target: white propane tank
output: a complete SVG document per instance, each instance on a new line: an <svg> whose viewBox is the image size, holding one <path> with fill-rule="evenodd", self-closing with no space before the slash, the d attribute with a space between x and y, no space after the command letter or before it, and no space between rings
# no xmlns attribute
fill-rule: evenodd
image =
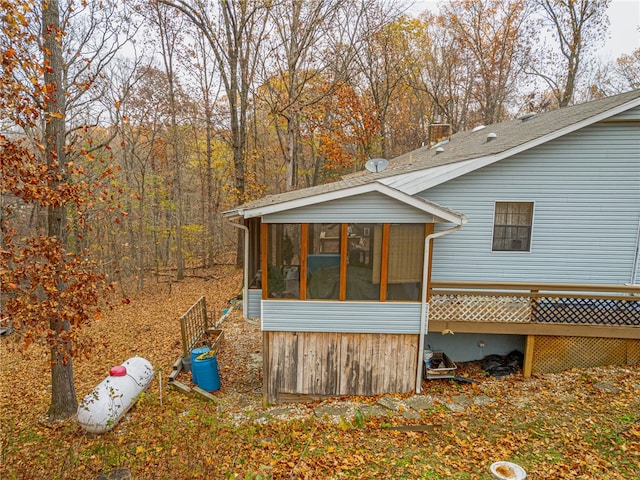
<svg viewBox="0 0 640 480"><path fill-rule="evenodd" d="M119 366L111 368L110 375L94 388L92 392L85 396L78 407L77 418L80 425L87 431L93 433L103 433L111 430L133 405L139 394L149 386L154 376L153 367L148 361L140 357L132 357Z"/></svg>

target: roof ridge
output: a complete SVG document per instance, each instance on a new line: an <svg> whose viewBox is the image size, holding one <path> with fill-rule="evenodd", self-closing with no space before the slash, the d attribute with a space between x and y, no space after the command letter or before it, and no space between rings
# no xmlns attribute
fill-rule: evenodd
<svg viewBox="0 0 640 480"><path fill-rule="evenodd" d="M386 170L375 173L363 171L346 175L335 181L302 189L269 195L238 207L228 212L238 212L244 209L266 206L376 182L390 186L389 178L447 165L483 158L503 157L511 152L516 153L524 148L531 148L539 141L552 140L548 137L556 133L560 136L566 134L567 130L588 120L601 121L601 115L610 111L614 114L620 113L617 109L627 104L635 102L631 107L640 106L640 88L615 95L539 113L525 120L514 118L488 125L482 130L465 130L454 133L440 153L428 147L424 146L391 159ZM495 139L487 141L487 133L495 134ZM527 127L521 128L525 122ZM393 187L402 190L394 184Z"/></svg>

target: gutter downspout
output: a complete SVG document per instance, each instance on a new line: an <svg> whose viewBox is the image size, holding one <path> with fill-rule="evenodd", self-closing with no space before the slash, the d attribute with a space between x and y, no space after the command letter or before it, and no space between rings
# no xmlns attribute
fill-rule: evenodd
<svg viewBox="0 0 640 480"><path fill-rule="evenodd" d="M427 283L428 277L430 248L431 240L457 231L462 228L462 223L450 229L435 233L430 234L425 237L424 250L424 261L422 282L421 313L419 337L418 363L417 367L416 384L416 395L421 393L423 367L424 336L428 331L428 315L427 292Z"/></svg>
<svg viewBox="0 0 640 480"><path fill-rule="evenodd" d="M247 320L248 304L248 273L249 251L249 231L248 227L242 224L236 223L227 218L226 221L236 228L242 229L244 233L244 248L243 271L243 286L242 299L243 319ZM242 219L242 212L239 212L241 217Z"/></svg>

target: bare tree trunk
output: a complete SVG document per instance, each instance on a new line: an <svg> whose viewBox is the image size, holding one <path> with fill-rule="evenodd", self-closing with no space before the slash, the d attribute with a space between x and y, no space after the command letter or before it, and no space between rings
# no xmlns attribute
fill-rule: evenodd
<svg viewBox="0 0 640 480"><path fill-rule="evenodd" d="M608 25L606 13L610 0L567 0L563 1L537 0L536 4L542 8L548 24L554 32L561 58L555 59L553 64L547 66L547 73L534 72L548 84L557 100L559 107L567 106L572 102L580 78L585 68L585 60L605 36Z"/></svg>
<svg viewBox="0 0 640 480"><path fill-rule="evenodd" d="M272 67L271 63L276 61L276 70L280 72L276 81L272 82L269 93L272 107L286 122L286 142L282 142L286 174L286 190L295 189L299 184L298 172L311 166L304 163L305 158L302 143L301 121L307 109L317 104L332 93L334 86L343 80L347 71L339 63L344 62L348 63L353 54L353 46L350 41L339 37L345 34L339 22L351 14L350 22L356 23L361 12L352 10L352 2L339 2L328 0L288 0L274 3L270 11L275 33L274 38L277 42L273 49L282 49L282 61L278 62L278 54L268 60L265 70L265 79L272 76L266 72ZM314 82L321 78L333 78L328 89L323 90L313 89ZM332 50L332 44L340 46L339 53ZM335 61L339 56L340 62ZM279 128L276 121L275 128Z"/></svg>
<svg viewBox="0 0 640 480"><path fill-rule="evenodd" d="M213 163L214 149L214 143L216 128L214 113L214 105L219 94L212 91L212 80L217 76L209 71L207 57L207 43L205 35L201 35L204 64L203 73L205 108L206 152L206 199L204 203L206 210L205 215L207 244L205 250L206 259L205 266L210 268L216 264L216 253L222 244L221 237L221 229L218 223L218 215L224 193L223 180L215 174L216 170ZM238 266L243 253L241 250L237 255ZM211 68L215 73L215 64Z"/></svg>
<svg viewBox="0 0 640 480"><path fill-rule="evenodd" d="M168 85L168 92L171 114L171 136L174 170L173 198L176 206L175 220L176 252L176 277L178 281L183 280L184 276L184 257L182 239L183 211L183 206L181 176L181 163L178 132L176 94L176 79L173 61L176 40L174 32L170 31L170 20L162 10L158 4L156 4L156 11L162 48L163 58Z"/></svg>
<svg viewBox="0 0 640 480"><path fill-rule="evenodd" d="M245 156L247 152L247 119L250 99L249 95L253 86L256 64L259 58L259 47L264 35L266 26L266 11L269 7L268 2L237 2L227 1L219 2L219 18L209 11L207 2L189 2L185 0L157 0L161 3L172 7L183 13L203 34L212 47L229 106L230 127L231 133L230 143L233 151L235 197L239 203L247 201L245 190ZM237 264L241 266L243 255L243 243L240 230L238 231Z"/></svg>
<svg viewBox="0 0 640 480"><path fill-rule="evenodd" d="M206 201L204 203L206 210L204 213L205 228L207 240L207 245L205 249L205 259L204 266L211 269L214 263L214 255L215 249L213 240L214 236L214 220L215 208L213 195L212 168L212 156L213 152L212 145L212 132L213 126L211 110L209 103L209 96L207 91L205 100L206 104L206 127L206 160L205 164L206 168Z"/></svg>
<svg viewBox="0 0 640 480"><path fill-rule="evenodd" d="M64 64L62 54L59 5L57 0L43 0L41 4L42 8L42 30L45 62L44 81L50 93L46 96L45 107L45 158L49 167L56 170L60 175L58 183L66 176L65 142L66 130L65 124L66 100L63 79ZM64 419L76 414L78 406L74 383L73 369L70 352L71 344L68 339L59 349L51 349L52 378L52 388L51 403L46 416L51 420ZM62 244L66 246L67 234L66 208L64 204L47 206L47 235L58 239ZM54 318L50 318L50 328L55 332L60 333L70 331L69 322ZM64 289L64 284L58 287Z"/></svg>
<svg viewBox="0 0 640 480"><path fill-rule="evenodd" d="M209 268L213 266L215 249L213 240L214 236L214 219L215 209L213 194L213 172L212 167L213 145L213 121L211 92L211 88L208 69L207 54L204 37L201 32L199 38L201 42L203 65L201 82L204 102L206 147L205 148L205 168L204 175L205 189L204 187L205 197L202 201L204 207L203 218L207 240L207 244L204 250L204 264L205 268Z"/></svg>
<svg viewBox="0 0 640 480"><path fill-rule="evenodd" d="M138 291L143 291L145 279L145 248L142 246L145 244L144 239L144 217L145 201L144 190L140 197L138 211L139 211L138 220L137 236L138 240L138 247L136 250L136 259L138 275L137 286Z"/></svg>
<svg viewBox="0 0 640 480"><path fill-rule="evenodd" d="M298 148L300 137L296 113L294 113L287 117L287 144L288 156L286 164L287 190L293 190L298 184L297 172L298 166Z"/></svg>

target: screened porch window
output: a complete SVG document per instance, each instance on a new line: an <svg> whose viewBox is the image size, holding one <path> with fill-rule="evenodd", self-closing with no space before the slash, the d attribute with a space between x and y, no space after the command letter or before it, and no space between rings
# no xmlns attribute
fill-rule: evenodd
<svg viewBox="0 0 640 480"><path fill-rule="evenodd" d="M427 229L425 224L328 223L310 223L306 224L263 224L265 254L262 259L262 268L258 275L262 280L263 298L276 299L371 301L420 301L424 259L424 241ZM263 271L269 272L265 277Z"/></svg>
<svg viewBox="0 0 640 480"><path fill-rule="evenodd" d="M387 276L386 299L396 301L416 301L420 300L423 270L425 229L425 224L393 224L389 226ZM381 259L378 255L374 260L374 277L380 280ZM377 242L381 242L382 236L378 225L375 238Z"/></svg>
<svg viewBox="0 0 640 480"><path fill-rule="evenodd" d="M381 252L381 243L377 235L379 225L360 223L351 223L347 225L348 238L347 253L346 300L380 300L380 274L374 272L374 260L380 258Z"/></svg>
<svg viewBox="0 0 640 480"><path fill-rule="evenodd" d="M268 226L269 244L267 256L267 286L269 298L300 298L300 243L301 229L299 224L271 224Z"/></svg>
<svg viewBox="0 0 640 480"><path fill-rule="evenodd" d="M533 214L533 202L495 202L493 238L492 251L503 251L526 252L530 251Z"/></svg>
<svg viewBox="0 0 640 480"><path fill-rule="evenodd" d="M309 224L307 266L307 299L339 299L341 255L340 257L341 232L341 223L320 223L316 224Z"/></svg>

